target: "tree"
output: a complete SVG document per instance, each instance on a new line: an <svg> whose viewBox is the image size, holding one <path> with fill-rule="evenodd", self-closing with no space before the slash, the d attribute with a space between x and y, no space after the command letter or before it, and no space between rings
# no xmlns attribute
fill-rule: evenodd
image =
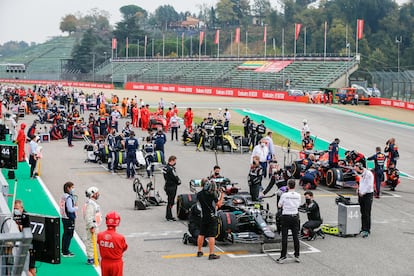
<svg viewBox="0 0 414 276"><path fill-rule="evenodd" d="M234 22L236 18L236 14L233 8L234 4L231 0L220 0L216 5L216 10L218 21L223 25L234 25Z"/></svg>
<svg viewBox="0 0 414 276"><path fill-rule="evenodd" d="M162 6L159 6L155 11L154 17L155 21L159 28L163 30L167 30L170 25L170 23L176 22L180 19L179 15L171 5L166 5Z"/></svg>
<svg viewBox="0 0 414 276"><path fill-rule="evenodd" d="M60 29L64 34L64 32L68 32L70 34L76 31L79 25L79 22L75 15L69 14L62 18L62 20L60 23Z"/></svg>
<svg viewBox="0 0 414 276"><path fill-rule="evenodd" d="M82 73L88 73L92 70L94 50L94 45L96 45L97 39L94 34L92 29L90 29L85 32L79 45L75 46L74 50L72 55L74 60L73 66L77 69Z"/></svg>
<svg viewBox="0 0 414 276"><path fill-rule="evenodd" d="M272 8L269 0L254 0L253 7L252 6L253 16L258 17L260 21L259 23L260 25L263 24L263 19L267 17L272 12Z"/></svg>

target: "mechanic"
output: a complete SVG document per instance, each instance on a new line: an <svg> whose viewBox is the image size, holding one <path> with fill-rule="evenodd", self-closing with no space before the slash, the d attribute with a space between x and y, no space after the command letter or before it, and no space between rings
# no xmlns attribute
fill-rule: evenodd
<svg viewBox="0 0 414 276"><path fill-rule="evenodd" d="M375 183L375 198L380 198L381 184L381 183L384 179L384 166L386 158L385 154L381 152L381 147L376 147L376 153L368 158L368 160L373 161L374 161ZM363 163L361 164L365 167Z"/></svg>
<svg viewBox="0 0 414 276"><path fill-rule="evenodd" d="M27 132L27 136L29 139L33 139L36 135L36 132L37 120L34 120L32 124L28 130Z"/></svg>
<svg viewBox="0 0 414 276"><path fill-rule="evenodd" d="M306 131L305 135L302 140L302 147L304 151L312 151L314 147L314 141L310 136L310 131Z"/></svg>
<svg viewBox="0 0 414 276"><path fill-rule="evenodd" d="M25 123L21 123L19 132L18 132L16 140L13 142L17 144L18 148L18 162L22 162L25 161L26 156L25 153L25 148L26 138L25 131L26 125Z"/></svg>
<svg viewBox="0 0 414 276"><path fill-rule="evenodd" d="M165 180L165 184L164 189L167 195L168 199L166 209L166 220L169 221L176 221L176 217L175 219L172 214L172 209L174 205L174 201L176 196L178 186L182 183L176 172L176 167L175 169L176 161L177 157L173 155L168 158L168 162L166 166L164 167L163 171L163 175Z"/></svg>
<svg viewBox="0 0 414 276"><path fill-rule="evenodd" d="M68 116L68 122L66 132L67 130L67 139L68 145L69 147L73 147L74 145L72 143L73 135L74 125L75 125L74 121L70 118Z"/></svg>
<svg viewBox="0 0 414 276"><path fill-rule="evenodd" d="M329 165L331 168L335 168L338 167L339 157L339 146L338 146L340 142L339 138L335 138L333 142L329 145L328 152Z"/></svg>
<svg viewBox="0 0 414 276"><path fill-rule="evenodd" d="M200 127L197 127L195 135L196 139L196 141L195 141L197 146L196 151L200 151L200 147L202 147L204 151L206 151L205 142L207 134L206 130L204 129L202 125L198 126ZM205 118L204 120L206 121L207 119Z"/></svg>
<svg viewBox="0 0 414 276"><path fill-rule="evenodd" d="M224 133L224 127L222 123L222 119L219 119L217 123L214 127L214 150L218 150L217 149L219 142L221 145L223 153L224 151L224 141L223 137Z"/></svg>
<svg viewBox="0 0 414 276"><path fill-rule="evenodd" d="M201 217L201 206L198 204L193 204L190 209L189 216L188 230L191 234L185 233L184 232L183 239L183 243L186 244L190 243L196 246L198 245L198 236L200 235ZM207 244L207 241L204 239L202 247L203 246L204 248Z"/></svg>
<svg viewBox="0 0 414 276"><path fill-rule="evenodd" d="M118 156L115 149L116 147L116 142L115 138L116 136L116 132L115 128L112 128L110 132L107 136L106 139L106 143L108 147L108 152L110 160L109 162L108 160L108 170L113 172L114 173L116 172L118 164Z"/></svg>
<svg viewBox="0 0 414 276"><path fill-rule="evenodd" d="M313 230L319 227L322 223L322 219L320 215L320 211L319 206L316 201L313 200L314 196L312 191L306 191L304 194L306 202L299 207L299 211L302 212L307 213L307 215L308 221L303 224L301 231L301 238L303 239L312 240L316 239L317 233Z"/></svg>
<svg viewBox="0 0 414 276"><path fill-rule="evenodd" d="M252 200L253 201L259 201L259 195L260 189L262 185L263 173L263 169L260 164L259 160L259 156L253 156L252 164L248 175L248 183Z"/></svg>
<svg viewBox="0 0 414 276"><path fill-rule="evenodd" d="M315 190L318 184L318 171L315 166L315 164L312 164L310 168L306 170L303 176L301 177L300 182L303 187L303 189L308 190Z"/></svg>
<svg viewBox="0 0 414 276"><path fill-rule="evenodd" d="M149 136L146 137L146 142L143 146L144 157L146 162L146 169L148 178L151 176L154 169L154 167L150 164L155 161L154 155L155 151L155 147L153 143L152 142L152 138Z"/></svg>
<svg viewBox="0 0 414 276"><path fill-rule="evenodd" d="M256 145L253 149L251 157L252 157L252 162L254 156L258 156L260 164L263 169L263 171L262 173L264 178L266 178L267 174L268 157L269 153L269 148L267 145L267 139L266 141L263 137L258 145Z"/></svg>
<svg viewBox="0 0 414 276"><path fill-rule="evenodd" d="M283 264L287 258L286 256L287 254L288 232L289 228L291 230L294 244L294 258L296 262L300 262L299 256L300 254L300 250L299 237L298 237L300 225L298 210L301 202L300 194L295 191L295 179L289 179L287 184L289 191L281 195L278 205L278 208L282 208L281 222L282 232L282 249L281 254L277 261L279 264Z"/></svg>
<svg viewBox="0 0 414 276"><path fill-rule="evenodd" d="M360 233L363 238L367 238L370 234L371 222L371 211L373 199L374 183L374 177L371 171L363 167L361 163L355 163L354 169L360 177L358 192L359 197L358 200L360 205L361 219L362 228Z"/></svg>
<svg viewBox="0 0 414 276"><path fill-rule="evenodd" d="M266 122L263 120L261 120L261 123L256 126L256 135L255 144L253 145L259 144L261 140L266 132L266 128L264 124Z"/></svg>
<svg viewBox="0 0 414 276"><path fill-rule="evenodd" d="M213 167L213 171L212 174L208 177L209 181L210 179L223 178L220 174L220 170L221 170L220 166L216 165Z"/></svg>
<svg viewBox="0 0 414 276"><path fill-rule="evenodd" d="M35 179L36 175L34 172L37 164L38 157L39 159L38 152L38 141L40 140L40 136L36 136L30 141L29 146L30 149L29 154L30 173L30 177Z"/></svg>
<svg viewBox="0 0 414 276"><path fill-rule="evenodd" d="M221 207L223 203L224 195L224 188L221 189L220 198L218 195L218 191L216 183L205 178L201 179L201 185L203 189L197 193L197 198L201 207L202 216L201 216L200 233L198 237L197 244L198 248L197 257L203 257L202 247L206 237L208 239L209 251L209 255L208 259L211 260L219 259L220 257L214 253L215 241L215 237L217 233L217 226L218 221L216 216L217 214L217 209Z"/></svg>
<svg viewBox="0 0 414 276"><path fill-rule="evenodd" d="M84 217L86 229L86 235L87 233L85 244L87 256L87 264L94 265L94 249L96 244L92 241L97 240L92 237L98 233L98 228L101 222L102 216L100 211L100 207L97 201L100 195L99 190L97 187L92 186L87 189L85 193L87 200L84 206Z"/></svg>
<svg viewBox="0 0 414 276"><path fill-rule="evenodd" d="M276 183L276 185L279 190L282 186L286 186L287 184L287 179L289 179L288 171L284 171L282 168L281 170L278 164L272 170L272 174L270 178L270 181L268 185L263 192L263 195L266 195L273 187Z"/></svg>
<svg viewBox="0 0 414 276"><path fill-rule="evenodd" d="M23 228L29 228L31 227L29 215L27 213L25 209L24 211L23 201L19 199L14 200L13 213L13 219L16 223L18 227L20 232L23 231ZM35 256L35 252L33 248L33 245L31 245L28 254L29 263L28 276L36 276L36 269L35 264L36 260ZM33 244L33 239L32 242Z"/></svg>
<svg viewBox="0 0 414 276"><path fill-rule="evenodd" d="M158 127L157 133L155 134L154 134L153 138L152 138L154 142L156 152L157 151L161 151L164 155L164 146L167 140L166 136L162 129L162 127Z"/></svg>
<svg viewBox="0 0 414 276"><path fill-rule="evenodd" d="M391 187L390 188L391 191L395 191L396 186L400 183L399 176L399 171L396 167L395 169L395 164L392 162L390 162L386 172L387 177L386 184Z"/></svg>
<svg viewBox="0 0 414 276"><path fill-rule="evenodd" d="M60 200L60 213L62 220L63 227L62 244L62 257L72 257L75 255L69 249L70 245L75 229L75 224L76 214L78 207L75 201L74 196L75 187L74 189L74 183L69 181L65 183L63 187L64 193Z"/></svg>
<svg viewBox="0 0 414 276"><path fill-rule="evenodd" d="M102 276L123 276L123 253L127 250L128 246L123 235L116 232L116 227L118 227L121 219L119 214L113 211L106 214L106 220L107 230L99 233L97 237L97 242L99 246L99 251L101 259L100 263L101 267Z"/></svg>
<svg viewBox="0 0 414 276"><path fill-rule="evenodd" d="M364 155L364 154L361 153L354 150L350 150L352 151L346 151L345 154L345 158L349 166L353 166L355 164L359 162L362 163L363 166L366 167L366 159Z"/></svg>
<svg viewBox="0 0 414 276"><path fill-rule="evenodd" d="M130 131L131 133L132 128L129 121L126 121L125 124L124 128L122 129L122 133L123 133L125 137L129 137L130 135Z"/></svg>
<svg viewBox="0 0 414 276"><path fill-rule="evenodd" d="M250 124L250 120L251 121L249 116L247 115L243 118L242 123L243 123L244 135L245 138L249 138L250 132L249 128Z"/></svg>
<svg viewBox="0 0 414 276"><path fill-rule="evenodd" d="M311 154L309 154L307 158L303 159L301 162L301 170L304 171L308 170L315 162L315 156L312 152Z"/></svg>
<svg viewBox="0 0 414 276"><path fill-rule="evenodd" d="M390 162L393 162L396 167L397 165L397 161L399 158L398 146L395 143L395 138L390 138L386 143L386 148L385 146L384 152L388 153L387 160L388 158L387 167L388 168Z"/></svg>
<svg viewBox="0 0 414 276"><path fill-rule="evenodd" d="M99 125L100 135L105 136L107 135L108 122L107 117L105 114L101 114L99 117L98 121Z"/></svg>
<svg viewBox="0 0 414 276"><path fill-rule="evenodd" d="M194 116L191 108L187 108L187 110L184 115L184 123L186 128L188 129L189 133L192 133L193 130L192 129L193 116Z"/></svg>
<svg viewBox="0 0 414 276"><path fill-rule="evenodd" d="M311 133L310 132L310 128L308 124L307 119L305 119L301 122L303 122L303 125L301 131L302 139L306 138L305 137L307 132Z"/></svg>
<svg viewBox="0 0 414 276"><path fill-rule="evenodd" d="M127 174L127 179L133 179L135 174L135 172L134 167L137 162L136 153L137 149L138 151L139 145L138 141L135 137L135 133L131 130L129 133L129 138L127 138L125 142L126 152L126 156L127 170L126 168Z"/></svg>

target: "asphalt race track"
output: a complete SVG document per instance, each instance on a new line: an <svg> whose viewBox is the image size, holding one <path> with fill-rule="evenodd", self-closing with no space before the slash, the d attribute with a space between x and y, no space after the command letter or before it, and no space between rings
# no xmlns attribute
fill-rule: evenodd
<svg viewBox="0 0 414 276"><path fill-rule="evenodd" d="M372 233L366 240L359 237L349 237L345 238L332 236L307 242L301 242L301 263L276 264L270 257L275 259L279 257L279 252L269 256L260 253L260 244L229 244L217 243L217 252L221 254L221 260L209 261L207 257L199 258L195 257L196 247L182 244L181 239L187 228L186 221L169 222L165 221L165 206L156 206L144 211L137 211L133 209L135 197L132 187L132 181L127 179L124 171L117 174L108 173L104 167L93 163L84 163L87 154L83 151L84 141L76 141L74 148L68 148L65 140L43 143L42 178L56 201L60 198L64 181L74 181L80 204L85 203L84 190L91 185L99 187L101 194L99 201L104 214L114 209L121 214L121 225L118 230L126 236L129 247L124 256L125 262L124 271L126 275L281 275L291 274L296 275L412 275L414 267L411 256L414 245L414 182L410 179L403 179L395 192L385 191L382 198L374 201L372 219ZM384 147L388 138L395 137L398 145L401 157L398 164L399 169L410 175L414 175L413 161L414 150L411 145L414 134L414 128L362 117L325 106L307 105L281 102L259 101L226 102L228 108L250 109L263 115L297 128L301 127L303 118L308 119L312 133L322 139L329 141L336 137L340 138L342 147L358 150L368 155L374 153L376 146ZM169 132L166 147L166 158L170 155L177 155L177 171L183 183L179 188L178 194L189 193L188 183L190 179L208 176L216 162L216 157L212 151L196 152L193 145L183 146L181 142L170 141ZM217 159L223 175L238 183L242 190L248 190L247 177L250 154L217 152ZM337 224L337 207L334 201L337 192L355 196L355 190L337 190L320 187L315 193L315 199L320 205L324 223ZM223 103L206 103L186 102L194 108L206 107L210 108L223 107ZM163 189L163 175L156 175L155 184L163 199L167 199ZM80 213L76 227L77 232L82 238L86 236L83 222ZM274 212L276 198L267 199ZM283 164L283 152L279 148L278 161ZM25 121L31 122L34 117L26 116ZM143 137L144 133L139 130L137 136ZM302 222L307 220L302 213L301 218ZM289 248L293 250L293 245L289 242ZM147 183L147 179L143 177L143 182ZM268 185L266 179L262 185Z"/></svg>

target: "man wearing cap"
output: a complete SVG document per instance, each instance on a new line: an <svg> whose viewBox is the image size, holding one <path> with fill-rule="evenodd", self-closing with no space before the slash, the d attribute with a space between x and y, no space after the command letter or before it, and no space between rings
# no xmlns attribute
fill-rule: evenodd
<svg viewBox="0 0 414 276"><path fill-rule="evenodd" d="M123 276L123 262L122 257L124 252L127 250L128 246L123 235L116 232L116 227L118 227L120 223L120 215L116 212L111 212L106 215L106 220L107 230L99 233L97 238L97 242L99 246L99 250L101 258L101 266L102 276Z"/></svg>

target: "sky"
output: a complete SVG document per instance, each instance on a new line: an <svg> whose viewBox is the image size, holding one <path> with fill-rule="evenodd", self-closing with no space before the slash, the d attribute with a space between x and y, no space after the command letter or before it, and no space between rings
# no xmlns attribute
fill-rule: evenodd
<svg viewBox="0 0 414 276"><path fill-rule="evenodd" d="M177 12L189 11L198 14L200 5L214 6L218 0L139 0L135 1L127 0L0 0L0 45L10 40L19 41L42 43L54 36L63 35L59 28L59 24L65 15L80 12L85 15L93 8L107 11L111 14L110 23L113 25L117 22L121 21L121 14L119 8L126 5L136 5L141 7L150 13L154 12L156 8L162 5L172 5Z"/></svg>

